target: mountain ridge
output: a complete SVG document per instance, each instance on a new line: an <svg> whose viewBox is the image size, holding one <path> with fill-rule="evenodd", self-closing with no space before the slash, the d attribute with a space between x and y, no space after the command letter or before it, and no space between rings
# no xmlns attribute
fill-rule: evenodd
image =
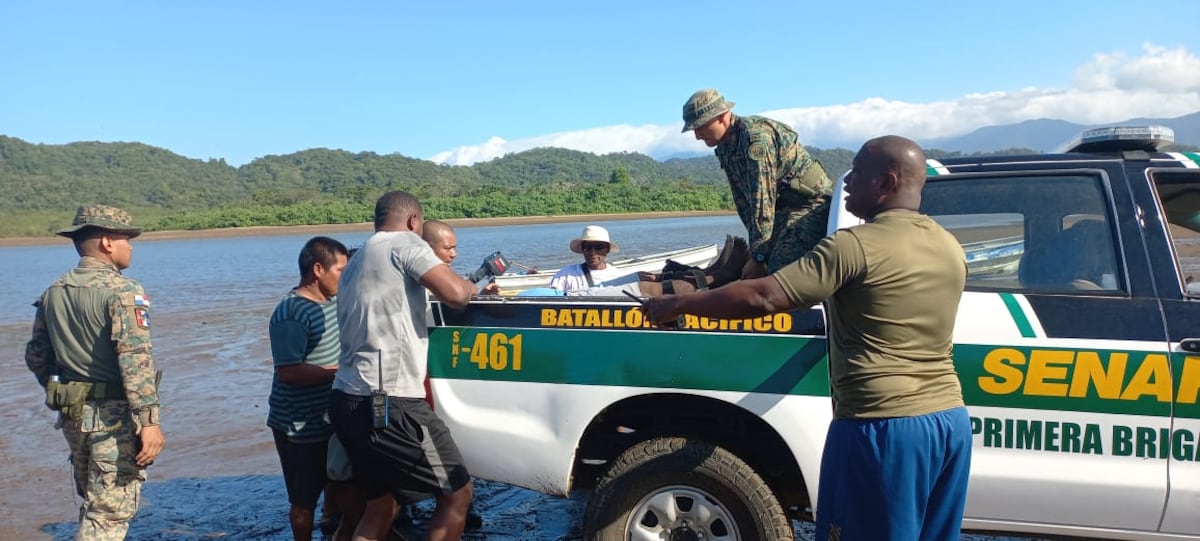
<svg viewBox="0 0 1200 541"><path fill-rule="evenodd" d="M1135 118L1117 122L1094 124L1079 124L1057 119L1040 119L1028 120L1013 124L982 127L960 136L931 139L923 142L926 147L967 153L982 152L1003 148L1028 148L1051 153L1085 130L1106 126L1161 125L1174 129L1176 146L1200 147L1200 111L1192 113L1172 118Z"/></svg>
<svg viewBox="0 0 1200 541"><path fill-rule="evenodd" d="M1118 122L1091 124L1080 124L1058 119L1043 118L1002 125L984 126L961 135L917 140L925 149L945 152L984 153L1005 149L1029 149L1041 152L1053 152L1083 131L1097 127L1157 124L1171 128L1175 133L1176 147L1200 147L1200 111L1172 118L1134 118ZM825 140L818 138L803 143L824 149L846 148L855 150L863 142ZM673 159L683 159L711 155L711 151L675 152L651 156L662 161Z"/></svg>
<svg viewBox="0 0 1200 541"><path fill-rule="evenodd" d="M519 215L530 210L534 200L544 212L576 200L593 200L605 191L599 188L627 185L645 197L653 190L662 197L673 190L679 194L704 193L708 205L718 193L728 194L723 172L711 150L687 157L676 154L664 159L633 152L601 154L560 148L535 148L467 166L450 166L402 155L315 148L279 155L267 155L235 168L219 158L199 160L139 142L108 143L83 141L57 145L32 143L0 134L0 203L0 231L45 233L61 223L63 211L83 204L98 203L134 208L153 219L164 219L184 212L217 209L308 208L306 216L320 216L314 205L341 204L344 212L358 217L362 207L386 190L405 189L421 198L442 199L461 204L470 199L473 206L453 209L466 215ZM1005 126L988 126L957 137L922 141L930 157L940 158L959 154L1049 151L1090 126L1051 119L1037 119ZM1199 112L1171 119L1131 119L1117 124L1160 124L1173 128L1181 150L1193 150L1200 141L1200 116ZM855 151L846 148L807 146L809 151L833 177L849 169ZM229 221L242 224L241 211L231 211ZM664 198L652 210L672 210ZM310 217L291 217L288 221L304 221Z"/></svg>

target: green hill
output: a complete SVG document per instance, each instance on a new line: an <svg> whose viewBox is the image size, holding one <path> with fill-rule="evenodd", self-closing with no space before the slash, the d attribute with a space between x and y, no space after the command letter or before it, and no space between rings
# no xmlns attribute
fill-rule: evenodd
<svg viewBox="0 0 1200 541"><path fill-rule="evenodd" d="M83 142L64 145L34 145L12 137L0 136L0 188L7 197L0 198L0 211L67 209L79 203L98 201L125 206L157 206L165 208L198 208L231 202L246 193L239 184L237 170L220 161L205 162L186 158L166 150L137 143L107 143Z"/></svg>
<svg viewBox="0 0 1200 541"><path fill-rule="evenodd" d="M0 199L0 236L44 236L69 222L74 208L82 204L101 203L127 207L148 230L369 221L375 198L386 190L405 189L421 198L430 216L440 218L653 211L733 209L722 172L714 156L660 161L638 153L597 154L556 148L538 148L470 166L448 166L396 154L384 155L317 148L284 155L266 155L236 169L219 159L205 161L187 158L164 149L137 143L80 142L63 145L34 144L0 135L0 188L7 197ZM834 175L849 168L852 151L810 149Z"/></svg>

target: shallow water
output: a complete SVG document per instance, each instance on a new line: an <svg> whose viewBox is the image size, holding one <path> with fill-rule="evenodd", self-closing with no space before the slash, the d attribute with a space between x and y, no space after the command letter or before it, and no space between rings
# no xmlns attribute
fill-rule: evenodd
<svg viewBox="0 0 1200 541"><path fill-rule="evenodd" d="M142 281L154 301L153 337L155 362L165 372L161 393L167 447L149 473L141 508L132 524L129 540L289 540L286 494L269 430L265 426L271 370L266 324L275 302L295 283L295 256L307 236L136 242L134 266L128 273ZM41 392L21 360L33 311L29 304L50 281L73 265L76 259L68 244L38 247L0 248L0 255L22 263L21 275L5 280L11 286L0 291L0 351L6 352L0 371L0 539L71 539L76 527L78 500L73 491L64 438L53 427L54 415L43 406ZM476 508L484 517L484 529L467 534L472 540L578 540L584 498L565 499L483 481L476 487ZM485 256L498 248L515 261L550 268L578 259L564 247L583 223L461 229L458 271L472 271ZM725 234L741 230L735 217L727 217L605 222L627 257L691 245L723 242ZM797 524L798 539L812 539L810 525ZM350 245L362 242L365 234L335 236ZM999 539L972 535L966 539Z"/></svg>
<svg viewBox="0 0 1200 541"><path fill-rule="evenodd" d="M297 258L301 246L311 235L266 236L134 241L133 264L125 273L140 281L153 301L154 314L174 314L233 305L273 303L295 284L298 275ZM458 256L453 265L461 274L476 270L486 256L497 250L516 263L548 270L581 260L581 256L568 251L569 241L580 234L585 222L497 226L461 228L458 232ZM613 260L698 245L723 243L726 234L745 234L736 216L726 216L602 221L621 251L609 255ZM31 304L50 282L71 268L78 259L67 240L56 244L21 247L0 247L0 261L21 262L0 270L5 287L0 289L0 324L24 323L33 318ZM329 234L349 247L360 245L370 234L365 232Z"/></svg>

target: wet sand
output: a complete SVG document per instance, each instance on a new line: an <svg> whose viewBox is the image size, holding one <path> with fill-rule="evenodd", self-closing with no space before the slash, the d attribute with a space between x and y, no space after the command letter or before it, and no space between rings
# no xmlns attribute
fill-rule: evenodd
<svg viewBox="0 0 1200 541"><path fill-rule="evenodd" d="M150 231L140 236L138 240L170 240L200 238L220 238L277 235L331 234L351 232L370 232L373 226L370 222L351 224L336 224L285 226L259 226L196 230ZM619 213L613 214L534 216L491 218L463 218L442 220L457 228L472 227L574 222L591 220L599 222L608 221L682 217L694 217L732 215L734 211L677 211L672 212ZM14 237L0 238L0 247L13 246L33 246L65 242L62 237L52 236Z"/></svg>
<svg viewBox="0 0 1200 541"><path fill-rule="evenodd" d="M287 522L287 498L269 428L265 427L272 368L265 324L274 302L179 314L155 314L153 333L155 362L165 373L160 393L167 448L149 470L139 513L132 522L128 539L181 540L218 539L284 541L292 539ZM74 494L66 441L54 425L55 415L44 407L42 394L20 357L29 336L29 324L0 325L0 351L10 352L11 362L0 364L0 487L0 540L70 540L75 533L80 499ZM477 480L475 496L486 523L481 530L470 532L466 539L506 541L579 538L584 500L552 497L509 486ZM422 502L416 516L429 518L432 502Z"/></svg>
<svg viewBox="0 0 1200 541"><path fill-rule="evenodd" d="M155 362L165 373L161 391L167 448L150 470L144 506L156 507L152 487L164 483L175 486L165 499L176 505L205 499L189 492L202 491L206 482L260 475L277 477L278 464L265 420L271 373L264 315L272 306L244 306L221 312L157 315L154 324ZM0 368L0 434L0 477L6 490L0 491L0 539L35 539L42 535L61 532L62 522L73 532L79 502L73 491L65 439L53 426L56 415L43 406L41 392L18 354ZM23 352L29 331L28 324L0 326L0 351ZM230 504L259 498L229 490ZM201 516L214 510L196 506L192 511ZM248 321L264 320L263 325L247 325ZM188 539L167 535L159 538Z"/></svg>

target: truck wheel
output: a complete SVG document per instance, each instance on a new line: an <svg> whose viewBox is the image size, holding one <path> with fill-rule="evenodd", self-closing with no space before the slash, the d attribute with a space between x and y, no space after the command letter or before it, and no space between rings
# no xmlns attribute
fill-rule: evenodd
<svg viewBox="0 0 1200 541"><path fill-rule="evenodd" d="M673 437L652 439L633 446L620 455L597 484L588 502L584 518L584 539L588 541L791 541L794 537L791 524L769 486L750 466L729 451L707 442Z"/></svg>

